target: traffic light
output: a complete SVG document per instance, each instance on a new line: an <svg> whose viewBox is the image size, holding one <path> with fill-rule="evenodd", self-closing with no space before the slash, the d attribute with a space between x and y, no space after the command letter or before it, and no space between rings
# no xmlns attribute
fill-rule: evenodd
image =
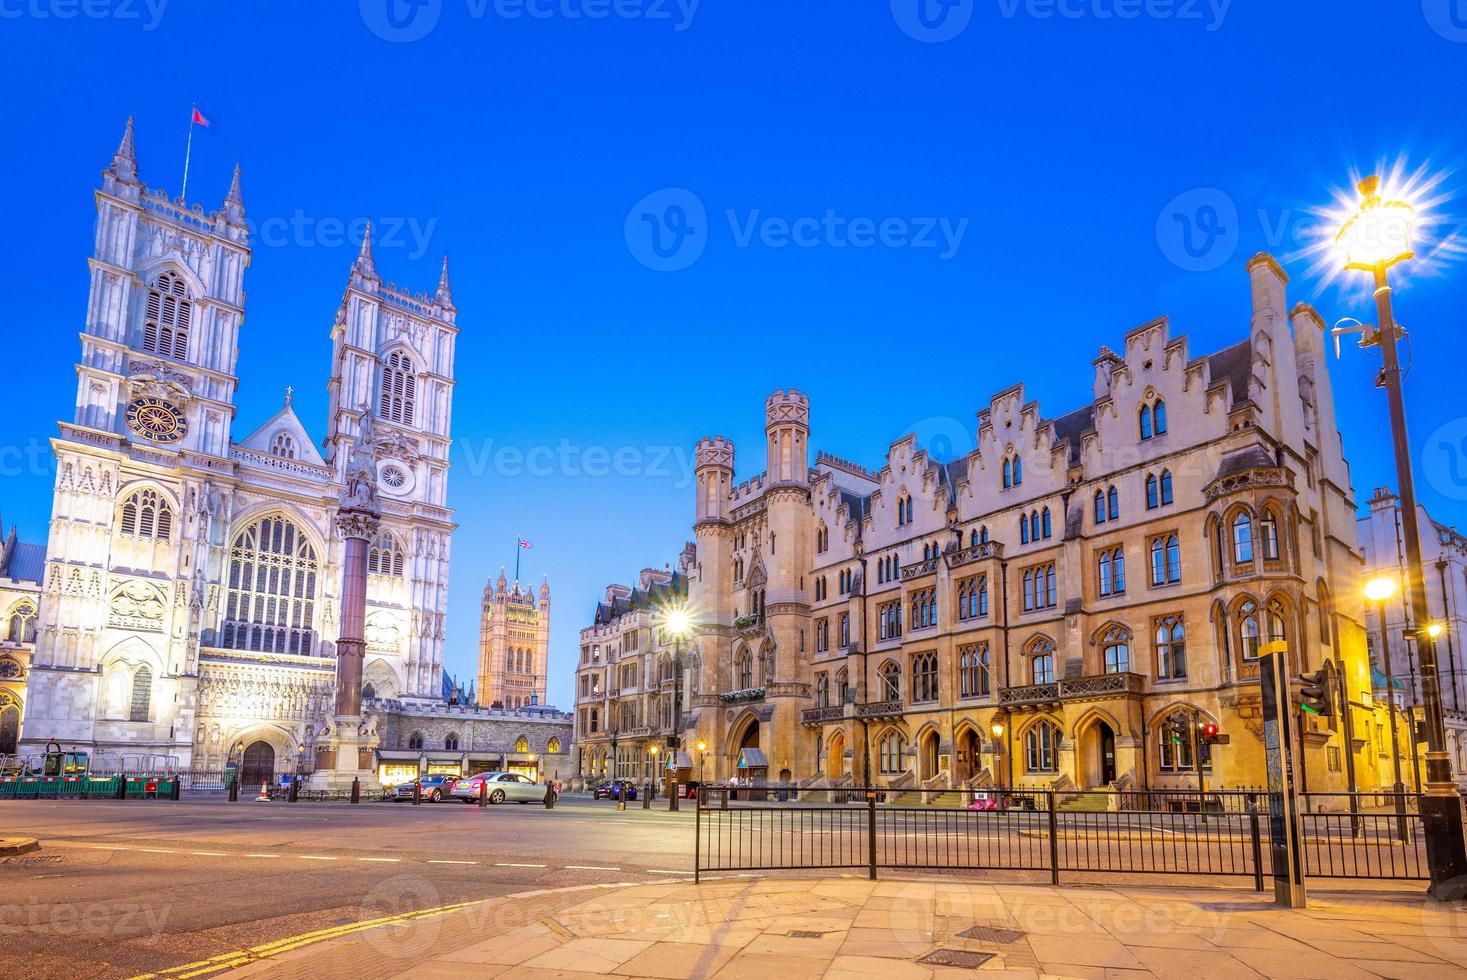
<svg viewBox="0 0 1467 980"><path fill-rule="evenodd" d="M1333 700L1329 675L1326 670L1321 669L1310 673L1301 674L1299 680L1302 685L1300 692L1300 709L1324 717L1331 717L1334 712Z"/></svg>
<svg viewBox="0 0 1467 980"><path fill-rule="evenodd" d="M1230 736L1220 732L1217 725L1209 722L1203 725L1202 730L1202 741L1205 746L1230 744Z"/></svg>
<svg viewBox="0 0 1467 980"><path fill-rule="evenodd" d="M1167 736L1176 744L1186 744L1190 736L1187 723L1182 714L1177 713L1170 716L1166 722Z"/></svg>

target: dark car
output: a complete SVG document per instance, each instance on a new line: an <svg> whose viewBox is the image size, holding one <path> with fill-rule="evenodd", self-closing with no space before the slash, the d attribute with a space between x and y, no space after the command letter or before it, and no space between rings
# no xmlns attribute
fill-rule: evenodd
<svg viewBox="0 0 1467 980"><path fill-rule="evenodd" d="M636 785L629 780L611 780L595 787L592 794L594 799L617 799L617 786L622 787L622 799L627 800L634 800L638 798Z"/></svg>
<svg viewBox="0 0 1467 980"><path fill-rule="evenodd" d="M394 795L395 802L413 799L415 785L421 787L421 799L425 802L438 802L450 796L457 777L445 774L432 773L421 776L415 781L410 781L397 786Z"/></svg>

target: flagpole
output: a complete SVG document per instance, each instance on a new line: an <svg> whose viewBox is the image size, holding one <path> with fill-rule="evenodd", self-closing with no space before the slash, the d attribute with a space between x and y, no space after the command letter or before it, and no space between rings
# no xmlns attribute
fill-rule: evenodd
<svg viewBox="0 0 1467 980"><path fill-rule="evenodd" d="M186 204L186 196L191 154L191 147L192 135L197 115L196 104L191 106L190 121L186 146L186 154L181 198Z"/></svg>
<svg viewBox="0 0 1467 980"><path fill-rule="evenodd" d="M516 585L519 581L520 573L520 558L522 549L521 540L518 536L517 538L515 551L516 555L516 566L515 579Z"/></svg>

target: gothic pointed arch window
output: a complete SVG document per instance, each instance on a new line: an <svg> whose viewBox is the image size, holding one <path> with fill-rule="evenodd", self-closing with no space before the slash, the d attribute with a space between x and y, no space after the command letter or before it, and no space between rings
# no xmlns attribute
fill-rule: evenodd
<svg viewBox="0 0 1467 980"><path fill-rule="evenodd" d="M445 736L444 743L444 749L447 751L458 751L460 747L460 741L457 733L450 733Z"/></svg>
<svg viewBox="0 0 1467 980"><path fill-rule="evenodd" d="M303 531L282 514L257 519L235 534L231 545L224 614L219 645L229 649L309 655L314 652L314 617L319 567L317 553Z"/></svg>
<svg viewBox="0 0 1467 980"><path fill-rule="evenodd" d="M990 695L992 686L990 655L986 644L976 644L962 648L959 661L960 697L977 697Z"/></svg>
<svg viewBox="0 0 1467 980"><path fill-rule="evenodd" d="M912 664L912 674L911 697L913 703L925 703L937 701L939 696L939 685L937 656L935 652L927 652L914 656Z"/></svg>
<svg viewBox="0 0 1467 980"><path fill-rule="evenodd" d="M903 772L905 768L906 740L900 732L893 729L884 734L879 741L879 768L882 773L891 774Z"/></svg>
<svg viewBox="0 0 1467 980"><path fill-rule="evenodd" d="M1187 677L1185 625L1181 614L1155 619L1155 629L1156 675L1158 679L1178 679Z"/></svg>
<svg viewBox="0 0 1467 980"><path fill-rule="evenodd" d="M1183 773L1195 770L1194 757L1195 734L1192 730L1196 720L1193 711L1180 707L1166 713L1156 724L1158 735L1158 767L1162 773ZM1172 737L1170 723L1177 719L1189 735L1180 739ZM1210 757L1203 760L1202 768L1206 771L1211 769Z"/></svg>
<svg viewBox="0 0 1467 980"><path fill-rule="evenodd" d="M398 350L389 355L382 364L379 397L379 416L386 420L406 425L414 425L416 393L416 379L412 357L404 351Z"/></svg>
<svg viewBox="0 0 1467 980"><path fill-rule="evenodd" d="M36 638L36 606L30 600L22 600L11 608L7 620L5 636L8 642L19 644L24 643L34 643Z"/></svg>
<svg viewBox="0 0 1467 980"><path fill-rule="evenodd" d="M1145 492L1146 506L1148 510L1157 509L1160 505L1159 482L1157 477L1153 474L1148 474L1145 479Z"/></svg>
<svg viewBox="0 0 1467 980"><path fill-rule="evenodd" d="M515 740L514 751L520 753L524 753L529 751L529 742L526 736L522 735Z"/></svg>
<svg viewBox="0 0 1467 980"><path fill-rule="evenodd" d="M1106 518L1106 500L1104 492L1098 488L1094 494L1094 505L1093 519L1095 524L1100 524L1105 522Z"/></svg>
<svg viewBox="0 0 1467 980"><path fill-rule="evenodd" d="M119 517L119 532L126 536L167 541L171 538L172 513L168 504L155 489L145 488L133 492L124 500Z"/></svg>
<svg viewBox="0 0 1467 980"><path fill-rule="evenodd" d="M1169 469L1165 469L1161 472L1160 479L1160 502L1162 506L1171 505L1174 499L1173 490L1173 480L1172 475Z"/></svg>
<svg viewBox="0 0 1467 980"><path fill-rule="evenodd" d="M1275 561L1280 558L1279 529L1279 521L1276 513L1272 507L1267 507L1261 512L1258 528L1258 542L1264 561Z"/></svg>
<svg viewBox="0 0 1467 980"><path fill-rule="evenodd" d="M1235 563L1240 564L1251 563L1254 558L1254 548L1253 525L1251 517L1245 512L1240 511L1233 519L1232 524L1233 559Z"/></svg>
<svg viewBox="0 0 1467 980"><path fill-rule="evenodd" d="M147 294L141 347L144 351L177 360L186 360L188 356L190 323L192 315L192 302L185 280L175 272L165 270L156 277Z"/></svg>
<svg viewBox="0 0 1467 980"><path fill-rule="evenodd" d="M748 690L753 688L753 656L748 647L742 647L735 655L734 669L736 690Z"/></svg>
<svg viewBox="0 0 1467 980"><path fill-rule="evenodd" d="M1025 651L1030 664L1031 682L1035 684L1049 684L1054 682L1054 664L1055 648L1053 642L1046 637L1037 637L1029 642Z"/></svg>
<svg viewBox="0 0 1467 980"><path fill-rule="evenodd" d="M1130 657L1131 632L1124 627L1117 625L1112 625L1106 629L1100 640L1103 654L1103 671L1108 674L1129 673L1131 664Z"/></svg>
<svg viewBox="0 0 1467 980"><path fill-rule="evenodd" d="M422 750L424 746L424 739L423 734L419 731L414 731L409 735L407 746L410 750Z"/></svg>
<svg viewBox="0 0 1467 980"><path fill-rule="evenodd" d="M273 437L270 447L270 454L276 457L293 460L297 458L297 447L293 434L281 430Z"/></svg>
<svg viewBox="0 0 1467 980"><path fill-rule="evenodd" d="M1055 724L1046 719L1042 719L1030 727L1025 734L1026 765L1029 772L1041 773L1056 772L1058 768L1058 751L1060 740L1060 730Z"/></svg>
<svg viewBox="0 0 1467 980"><path fill-rule="evenodd" d="M392 531L383 528L368 549L367 569L370 574L389 576L401 576L404 568L404 548Z"/></svg>
<svg viewBox="0 0 1467 980"><path fill-rule="evenodd" d="M151 669L147 664L143 664L133 673L132 680L129 713L129 721L144 722L149 721L150 713L153 675Z"/></svg>
<svg viewBox="0 0 1467 980"><path fill-rule="evenodd" d="M1235 615L1236 619L1239 650L1243 660L1251 662L1257 660L1262 640L1257 604L1251 599L1246 598L1238 604Z"/></svg>
<svg viewBox="0 0 1467 980"><path fill-rule="evenodd" d="M900 700L901 694L901 667L894 661L887 661L880 670L881 692L883 701L893 701Z"/></svg>
<svg viewBox="0 0 1467 980"><path fill-rule="evenodd" d="M546 751L549 754L557 754L561 752L561 745L560 740L556 737L552 736L547 744Z"/></svg>

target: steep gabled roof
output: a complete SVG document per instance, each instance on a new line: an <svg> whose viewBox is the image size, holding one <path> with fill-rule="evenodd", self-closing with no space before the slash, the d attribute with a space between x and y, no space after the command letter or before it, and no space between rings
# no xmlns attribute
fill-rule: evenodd
<svg viewBox="0 0 1467 980"><path fill-rule="evenodd" d="M288 399L277 413L243 440L236 444L239 448L269 455L274 438L283 431L290 434L296 445L296 458L301 461L319 466L326 464L293 409Z"/></svg>

